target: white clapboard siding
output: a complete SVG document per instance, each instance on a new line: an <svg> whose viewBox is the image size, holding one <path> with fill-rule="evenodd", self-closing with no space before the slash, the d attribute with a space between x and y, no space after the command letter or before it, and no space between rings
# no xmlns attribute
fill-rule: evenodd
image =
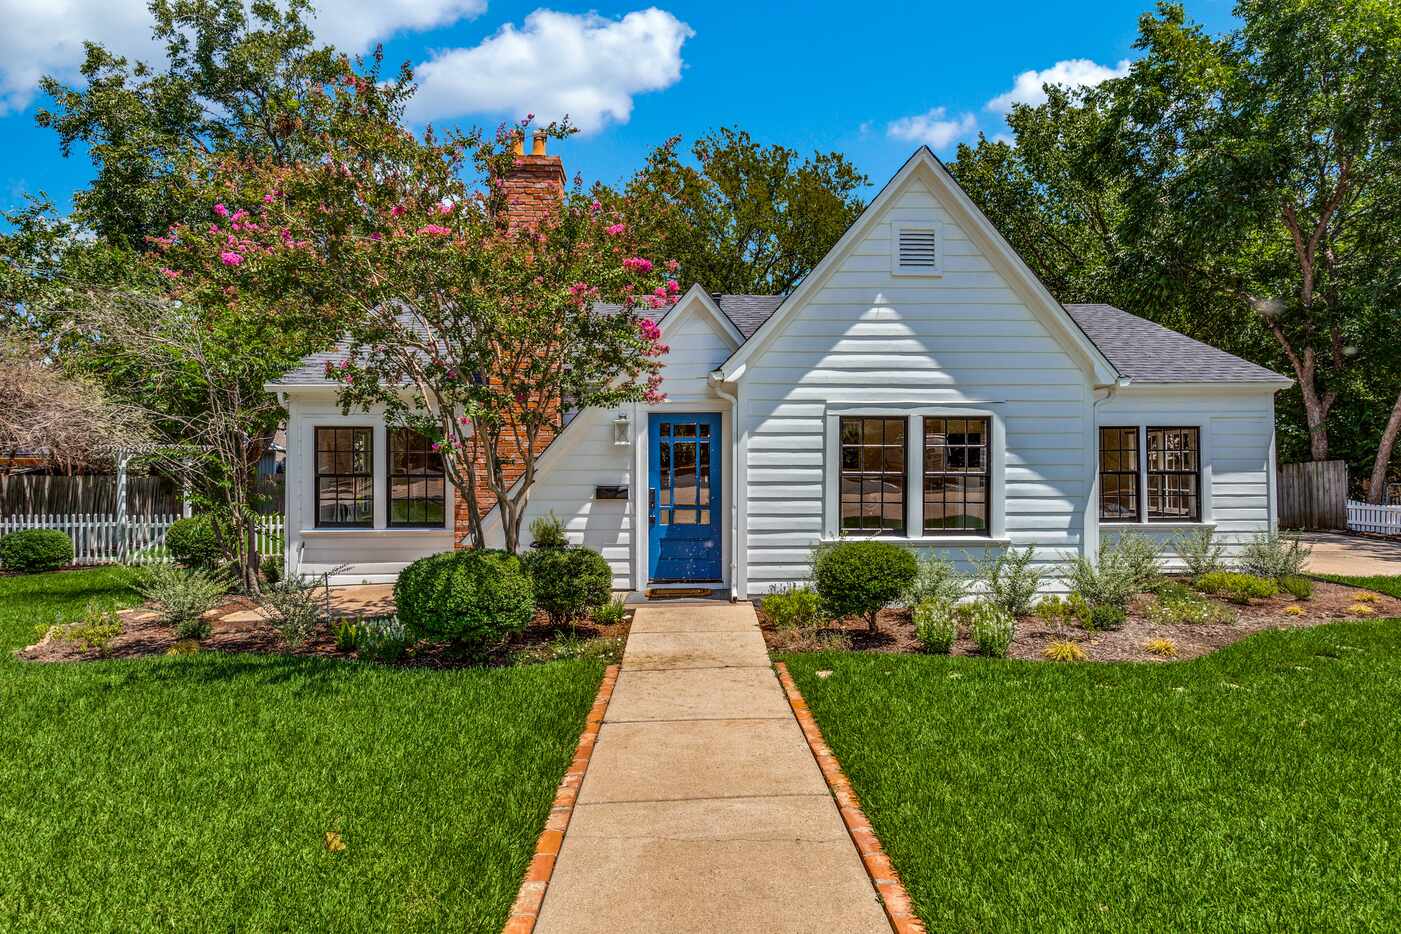
<svg viewBox="0 0 1401 934"><path fill-rule="evenodd" d="M1388 535L1401 535L1401 505L1376 505L1348 500L1347 505L1347 522L1349 530Z"/></svg>
<svg viewBox="0 0 1401 934"><path fill-rule="evenodd" d="M137 565L159 564L171 560L165 544L165 536L172 524L182 517L175 515L124 517L109 513L101 514L22 515L0 517L0 536L27 529L50 529L62 532L73 542L75 554L74 564L84 566L118 563ZM255 537L259 555L281 557L283 548L284 517L280 515L259 516Z"/></svg>

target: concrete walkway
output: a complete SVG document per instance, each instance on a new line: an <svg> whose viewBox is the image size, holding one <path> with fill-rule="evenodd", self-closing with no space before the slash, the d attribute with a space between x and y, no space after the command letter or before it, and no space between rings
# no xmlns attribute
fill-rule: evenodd
<svg viewBox="0 0 1401 934"><path fill-rule="evenodd" d="M775 676L750 605L646 605L636 610L619 676L541 910L536 932L610 932L890 932L890 927L821 774Z"/></svg>
<svg viewBox="0 0 1401 934"><path fill-rule="evenodd" d="M1302 533L1301 539L1313 549L1308 568L1314 573L1358 576L1401 575L1401 541L1324 532Z"/></svg>

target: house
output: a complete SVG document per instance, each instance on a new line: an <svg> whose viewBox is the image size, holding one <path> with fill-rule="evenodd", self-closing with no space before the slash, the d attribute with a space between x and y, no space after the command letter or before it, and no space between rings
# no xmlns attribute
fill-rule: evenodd
<svg viewBox="0 0 1401 934"><path fill-rule="evenodd" d="M1131 529L1164 540L1181 530L1210 529L1229 546L1276 526L1274 394L1291 382L1275 373L1110 306L1058 304L928 149L920 148L900 169L818 266L787 296L712 295L694 286L659 321L670 352L664 372L667 402L577 413L543 455L527 518L553 513L565 521L571 539L601 552L612 566L618 590L709 584L749 598L806 577L811 547L840 537L877 535L961 562L1011 546L1035 545L1038 562L1056 566L1096 553L1103 541ZM289 405L287 565L348 582L390 580L408 561L455 546L453 495L422 440L388 430L375 412L340 414L321 354L273 385ZM492 515L487 533L500 543L499 516Z"/></svg>

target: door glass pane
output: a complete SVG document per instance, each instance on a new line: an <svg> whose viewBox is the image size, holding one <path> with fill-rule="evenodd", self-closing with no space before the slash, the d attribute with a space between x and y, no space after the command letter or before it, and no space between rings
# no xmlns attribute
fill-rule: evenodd
<svg viewBox="0 0 1401 934"><path fill-rule="evenodd" d="M696 436L696 425L693 423L683 423L675 425L675 436L693 438Z"/></svg>
<svg viewBox="0 0 1401 934"><path fill-rule="evenodd" d="M698 504L707 507L710 503L710 444L702 443L699 447L699 464L698 473L699 479Z"/></svg>
<svg viewBox="0 0 1401 934"><path fill-rule="evenodd" d="M659 506L664 507L671 506L671 476L670 472L671 454L671 444L663 442L659 446L659 467L658 472L659 494ZM669 427L663 424L663 428Z"/></svg>
<svg viewBox="0 0 1401 934"><path fill-rule="evenodd" d="M693 442L678 442L673 445L673 492L675 506L693 506L697 504L698 494L697 473L697 445ZM683 521L679 517L675 520L679 523Z"/></svg>

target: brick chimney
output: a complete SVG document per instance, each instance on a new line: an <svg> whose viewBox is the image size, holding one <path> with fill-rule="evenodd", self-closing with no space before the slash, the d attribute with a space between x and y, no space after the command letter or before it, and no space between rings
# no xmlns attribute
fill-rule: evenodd
<svg viewBox="0 0 1401 934"><path fill-rule="evenodd" d="M505 222L508 230L535 229L544 220L554 214L563 199L566 176L560 158L546 152L547 134L542 130L535 130L530 153L524 153L524 132L518 132L513 145L515 164L501 180L507 203ZM477 462L479 480L475 498L483 518L498 504L484 479L487 470L484 456L479 455ZM462 548L470 542L470 523L466 503L459 499L455 505L455 547ZM519 458L509 438L503 438L499 455L506 459ZM512 481L524 471L524 465L513 461L504 468L504 475ZM541 449L552 440L552 436L542 429L538 445Z"/></svg>

